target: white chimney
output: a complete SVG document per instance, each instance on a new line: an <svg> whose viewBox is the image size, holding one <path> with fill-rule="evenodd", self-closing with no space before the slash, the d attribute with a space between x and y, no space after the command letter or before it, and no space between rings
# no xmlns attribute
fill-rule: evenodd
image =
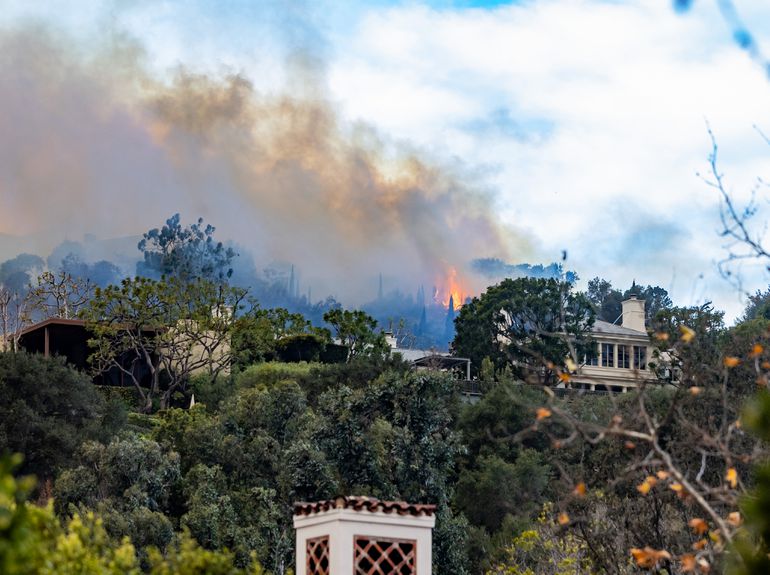
<svg viewBox="0 0 770 575"><path fill-rule="evenodd" d="M430 575L432 571L432 530L435 524L435 506L383 501L374 498L349 496L313 503L295 503L294 522L296 533L296 575L375 575L385 573L396 573L406 575Z"/></svg>
<svg viewBox="0 0 770 575"><path fill-rule="evenodd" d="M642 332L646 332L645 323L645 301L637 299L637 297L633 295L626 300L622 302L622 327Z"/></svg>

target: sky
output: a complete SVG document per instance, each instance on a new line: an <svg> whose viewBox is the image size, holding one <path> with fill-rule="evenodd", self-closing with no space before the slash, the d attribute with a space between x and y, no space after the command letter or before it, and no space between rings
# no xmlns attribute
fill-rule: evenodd
<svg viewBox="0 0 770 575"><path fill-rule="evenodd" d="M740 289L718 274L717 263L729 254L720 235L719 196L709 185L710 126L719 147L718 166L739 206L757 192L756 234L765 234L767 196L761 178L770 178L770 148L761 133L770 133L770 77L760 62L739 45L716 0L697 0L684 12L658 0L385 1L355 2L146 1L30 2L4 0L0 26L5 41L27 46L48 37L46 51L67 51L65 83L82 74L82 100L75 90L37 90L61 105L44 105L56 129L67 105L93 119L77 102L86 101L102 115L85 137L97 143L69 163L57 161L41 185L53 191L31 204L17 166L0 161L1 233L15 235L44 228L72 237L91 231L105 237L146 230L145 212L138 211L124 222L89 231L68 202L49 202L50 194L75 194L74 187L110 179L126 156L151 175L136 183L133 168L125 168L133 186L114 193L126 198L143 184L168 187L161 210L181 204L243 241L268 246L261 255L297 260L303 245L314 242L340 254L332 267L370 277L378 271L370 260L390 258L395 276L401 256L412 270L429 260L442 259L436 273L464 266L471 257L500 257L514 263L549 263L567 255L566 265L585 281L598 275L625 289L634 281L668 288L676 304L695 305L712 299L732 320L746 304ZM326 214L292 249L277 246L295 245L271 220L294 222L286 214L308 199L304 195L285 206L269 196L316 184L276 175L274 166L297 158L258 149L272 159L264 191L241 182L265 175L244 170L253 162L221 130L182 144L143 107L148 95L166 94L178 109L180 77L237 77L249 81L249 97L261 101L248 115L249 133L273 119L275 100L291 94L292 101L321 103L322 115L334 127L319 140L339 170L367 161L371 193L394 197L372 203L360 178L346 177L344 185L364 188L341 198L329 192L317 209ZM770 4L761 0L735 0L736 13L761 49L770 42ZM0 58L4 70L32 69L10 81L24 110L28 85L48 70L24 51ZM766 261L732 268L745 293L767 288ZM23 125L0 121L0 149L17 146L20 132L42 114L35 110ZM350 229L323 210L345 211L347 205L360 223ZM103 159L96 151L123 141L115 159ZM310 179L324 190L336 186L334 174ZM113 201L102 204L93 219L109 220ZM324 173L324 155L302 172ZM43 135L29 140L44 162ZM62 191L52 184L81 174ZM100 205L98 190L83 205ZM363 260L349 244L362 241ZM263 231L251 233L250 221L258 221ZM291 123L292 138L307 138ZM197 160L183 156L195 144ZM408 255L410 243L418 246L419 256ZM80 162L95 163L83 176ZM179 170L196 176L181 182ZM411 169L418 158L420 177ZM398 228L382 223L397 218ZM254 212L253 218L228 217Z"/></svg>

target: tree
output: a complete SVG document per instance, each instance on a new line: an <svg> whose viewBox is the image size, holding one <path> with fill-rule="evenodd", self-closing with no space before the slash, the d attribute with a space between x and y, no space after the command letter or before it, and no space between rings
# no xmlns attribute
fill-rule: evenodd
<svg viewBox="0 0 770 575"><path fill-rule="evenodd" d="M79 256L73 253L70 253L59 262L59 270L72 276L86 280L95 285L105 287L110 284L119 282L123 276L119 267L111 262L106 260L101 260L91 264L82 261ZM55 269L50 266L49 269Z"/></svg>
<svg viewBox="0 0 770 575"><path fill-rule="evenodd" d="M25 457L21 472L33 473L42 479L51 479L57 470L68 464L75 451L83 440L96 434L96 429L102 425L102 417L106 413L103 399L86 376L65 365L63 361L24 353L0 353L0 453L22 453Z"/></svg>
<svg viewBox="0 0 770 575"><path fill-rule="evenodd" d="M444 341L447 345L453 340L455 333L455 327L454 323L456 316L454 296L450 295L445 321L444 336Z"/></svg>
<svg viewBox="0 0 770 575"><path fill-rule="evenodd" d="M373 331L377 326L377 321L363 311L357 310L352 311L335 308L326 312L323 317L324 321L331 325L338 340L349 349L348 361L355 357L363 354L382 355L387 353L387 345L383 333L377 334Z"/></svg>
<svg viewBox="0 0 770 575"><path fill-rule="evenodd" d="M253 562L248 569L242 569L235 566L234 556L227 549L207 550L200 547L193 538L183 533L177 542L169 549L165 555L154 549L150 549L149 562L151 566L149 575L262 575L263 571L259 563Z"/></svg>
<svg viewBox="0 0 770 575"><path fill-rule="evenodd" d="M489 357L498 369L510 366L518 378L551 386L556 382L558 369L568 356L577 364L589 349L590 331L594 321L594 313L586 296L572 292L571 285L552 279L520 278L515 280L505 279L462 307L456 321L456 334L452 348L457 355L470 358L479 367L484 357Z"/></svg>
<svg viewBox="0 0 770 575"><path fill-rule="evenodd" d="M60 474L54 485L54 496L55 508L60 515L67 516L84 509L97 510L111 536L116 539L129 537L144 556L144 549L151 544L163 550L172 541L174 534L172 523L166 515L170 508L170 500L180 481L179 454L162 449L155 441L132 434L125 434L106 445L93 441L84 442L75 459L76 465Z"/></svg>
<svg viewBox="0 0 770 575"><path fill-rule="evenodd" d="M29 300L18 292L0 285L0 351L5 352L18 350L19 346L19 340L22 330L31 320L29 310Z"/></svg>
<svg viewBox="0 0 770 575"><path fill-rule="evenodd" d="M279 360L286 362L318 362L327 344L327 340L314 334L299 334L285 337L278 341L276 347L276 353Z"/></svg>
<svg viewBox="0 0 770 575"><path fill-rule="evenodd" d="M758 290L752 295L748 295L748 301L743 314L740 319L741 322L751 321L757 319L763 319L770 320L770 287L765 291Z"/></svg>
<svg viewBox="0 0 770 575"><path fill-rule="evenodd" d="M464 545L467 534L467 524L462 516L454 516L449 505L453 495L452 481L456 457L462 450L459 435L452 430L452 416L457 398L455 383L447 374L409 371L403 374L386 373L368 385L358 389L342 386L329 390L320 397L318 412L321 419L314 437L334 468L339 479L338 493L371 495L380 498L437 504L437 528L434 534L434 563L445 573L466 574Z"/></svg>
<svg viewBox="0 0 770 575"><path fill-rule="evenodd" d="M544 439L536 436L526 441L513 439L530 426L533 407L541 404L545 397L541 390L520 385L508 380L504 379L498 383L476 403L465 407L460 413L457 428L463 435L466 452L461 461L465 467L474 467L477 460L484 457L497 457L509 462L515 461L521 449L529 447L544 450L548 444Z"/></svg>
<svg viewBox="0 0 770 575"><path fill-rule="evenodd" d="M294 351L300 352L303 344L320 351L331 338L329 331L322 328L314 328L302 314L290 312L284 308L261 309L257 304L253 306L236 320L233 331L232 343L235 365L241 370L255 363L274 359L279 356L279 349L287 352L289 356L295 356Z"/></svg>
<svg viewBox="0 0 770 575"><path fill-rule="evenodd" d="M724 329L724 312L715 310L710 301L699 306L683 307L674 307L660 311L653 322L654 339L657 349L653 364L658 376L665 381L678 381L685 385L703 386L704 382L713 381L715 371L720 374L723 367L720 360L722 355L721 346ZM672 342L677 342L685 334L697 334L697 341L694 345L672 346Z"/></svg>
<svg viewBox="0 0 770 575"><path fill-rule="evenodd" d="M746 518L745 529L739 532L736 542L736 550L740 559L733 562L732 571L735 575L761 575L770 571L770 501L770 464L765 460L755 469L756 487L750 495L744 498L741 506ZM750 429L766 442L770 441L770 395L765 389L747 407L744 416Z"/></svg>
<svg viewBox="0 0 770 575"><path fill-rule="evenodd" d="M120 285L96 290L90 305L83 315L87 321L87 327L95 335L89 343L94 348L89 360L99 374L113 368L129 379L142 399L146 413L152 410L154 398L160 395L160 409L169 407L174 394L179 391L184 393L192 373L204 371L213 381L232 364L232 351L229 341L239 306L245 295L242 290L200 279L188 283L178 278L158 281L138 277L124 280Z"/></svg>
<svg viewBox="0 0 770 575"><path fill-rule="evenodd" d="M165 303L168 307L171 321L169 329L165 332L160 352L162 364L169 379L161 406L168 406L170 397L177 390L184 391L191 375L202 373L207 375L210 382L215 383L221 374L229 372L233 359L233 350L230 342L236 320L246 294L245 290L201 279L183 283L172 278L165 283Z"/></svg>
<svg viewBox="0 0 770 575"><path fill-rule="evenodd" d="M507 515L517 515L525 521L529 520L529 515L540 509L550 478L550 468L543 462L544 457L534 450L523 450L514 463L510 463L496 456L482 457L478 460L478 469L464 471L457 482L455 499L459 508L473 524L483 526L491 533L500 529Z"/></svg>
<svg viewBox="0 0 770 575"><path fill-rule="evenodd" d="M594 307L598 319L612 323L616 322L621 315L622 311L621 303L623 300L623 295L620 290L614 289L609 281L596 277L588 282L586 295L588 299Z"/></svg>
<svg viewBox="0 0 770 575"><path fill-rule="evenodd" d="M74 277L66 271L61 271L57 273L46 271L37 277L37 286L30 286L29 295L29 304L33 312L39 312L43 319L55 317L56 318L70 319L76 317L79 311L87 305L93 293L94 287L89 280Z"/></svg>
<svg viewBox="0 0 770 575"><path fill-rule="evenodd" d="M633 282L631 287L624 292L614 288L609 281L596 277L588 282L586 296L593 306L598 319L612 323L616 323L622 316L622 302L631 296L635 296L645 301L645 322L649 325L654 317L661 311L669 308L673 305L668 293L664 288L649 285L644 287Z"/></svg>
<svg viewBox="0 0 770 575"><path fill-rule="evenodd" d="M134 545L128 537L117 540L110 536L101 517L93 512L77 513L64 522L55 517L52 506L39 507L27 501L35 481L29 477L17 479L10 474L20 458L6 458L0 459L0 534L0 572L6 575L54 575L67 574L90 575L138 575L144 571L155 575L259 575L264 572L255 560L248 570L236 568L232 554L225 550L204 550L186 533L181 533L175 542L167 548L165 554L154 548L150 548L144 570L140 569L140 562Z"/></svg>
<svg viewBox="0 0 770 575"><path fill-rule="evenodd" d="M634 296L645 301L645 323L649 326L654 318L661 312L672 307L673 303L668 294L667 290L661 287L648 285L644 287L633 282L631 287L623 294L623 300L627 299L632 296Z"/></svg>
<svg viewBox="0 0 770 575"><path fill-rule="evenodd" d="M740 356L683 351L702 343L710 350L708 335L676 322L680 332L675 341L666 334L668 353L675 357L697 357L703 360L683 362L680 381L667 387L642 383L634 393L606 397L607 404L592 397L584 412L575 409L576 402L550 397L533 413L534 426L519 435L526 436L534 429L544 432L551 445L561 454L559 465L565 495L559 505L559 521L570 534L585 542L591 560L597 570L624 572L618 566L627 564L629 552L638 567L666 569L670 572L718 571L725 551L739 535L742 518L737 506L751 483L750 464L767 457L767 448L745 431L740 413L744 395L732 381L737 366L751 362L757 367L753 379L766 377L768 364L760 348L743 349ZM699 315L706 323L713 314Z"/></svg>
<svg viewBox="0 0 770 575"><path fill-rule="evenodd" d="M230 264L236 255L235 251L214 239L215 228L209 224L205 225L202 217L195 223L183 228L180 222L180 217L178 213L170 217L161 229L154 228L145 233L137 246L143 255L143 260L137 264L137 275L150 278L157 279L163 276L191 280L197 278L222 281L230 277L233 272Z"/></svg>
<svg viewBox="0 0 770 575"><path fill-rule="evenodd" d="M591 564L588 571L624 573L637 568L656 572L681 573L721 572L726 562L732 563L733 572L749 574L768 572L768 488L770 475L767 471L769 403L766 388L770 371L766 348L767 324L760 309L734 330L724 331L723 314L708 304L690 308L671 308L661 292L656 293L662 307L653 325L661 359L670 358L681 372L667 387L642 383L635 393L589 399L583 411L575 409L580 400L550 397L532 414L533 428L544 433L555 451L564 495L550 517L560 541L576 539ZM746 207L736 206L716 166L716 143L709 159L713 175L710 183L722 196L722 235L728 243L729 256L719 265L725 276L734 280L729 265L740 260L759 260L766 265L770 254L763 245L764 230L753 230L749 224L759 205L752 200ZM746 392L751 386L760 386L760 406L740 415ZM514 558L497 573L525 573L533 567ZM553 572L546 558L535 558L536 572ZM759 431L759 439L746 432L747 427ZM755 475L750 468L758 462L762 463ZM521 439L530 433L525 429L514 438ZM551 533L545 541L557 542Z"/></svg>
<svg viewBox="0 0 770 575"><path fill-rule="evenodd" d="M45 263L43 259L36 255L23 253L17 256L0 264L0 283L10 290L21 294L25 294L28 286L37 275L45 269Z"/></svg>
<svg viewBox="0 0 770 575"><path fill-rule="evenodd" d="M242 387L221 405L220 413L209 413L205 406L197 405L189 410L171 409L162 413L154 435L163 446L179 453L183 479L184 510L180 520L202 545L212 548L222 544L233 551L239 564L245 564L253 551L273 573L286 573L286 567L290 565L293 539L291 527L291 507L294 501L326 499L338 493L334 471L313 435L321 422L309 409L302 389L286 374L275 382L272 377L251 381L248 387Z"/></svg>
<svg viewBox="0 0 770 575"><path fill-rule="evenodd" d="M588 546L572 533L562 534L562 526L554 519L552 505L546 503L541 514L532 529L528 529L517 535L506 549L506 559L487 571L487 575L562 575L570 575L599 572L590 559Z"/></svg>

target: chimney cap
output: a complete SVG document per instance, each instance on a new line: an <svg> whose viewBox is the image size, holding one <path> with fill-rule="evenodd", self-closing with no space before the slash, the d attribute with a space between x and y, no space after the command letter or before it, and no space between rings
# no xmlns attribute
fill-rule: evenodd
<svg viewBox="0 0 770 575"><path fill-rule="evenodd" d="M623 299L621 303L623 303L631 301L636 301L645 302L645 300L641 299L636 295L634 294L630 294L624 301Z"/></svg>

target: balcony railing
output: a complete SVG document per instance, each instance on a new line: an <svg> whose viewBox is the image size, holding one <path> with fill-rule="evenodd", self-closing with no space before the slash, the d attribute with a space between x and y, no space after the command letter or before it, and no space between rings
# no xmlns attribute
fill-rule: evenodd
<svg viewBox="0 0 770 575"><path fill-rule="evenodd" d="M461 380L461 392L463 395L480 396L483 394L479 380Z"/></svg>

